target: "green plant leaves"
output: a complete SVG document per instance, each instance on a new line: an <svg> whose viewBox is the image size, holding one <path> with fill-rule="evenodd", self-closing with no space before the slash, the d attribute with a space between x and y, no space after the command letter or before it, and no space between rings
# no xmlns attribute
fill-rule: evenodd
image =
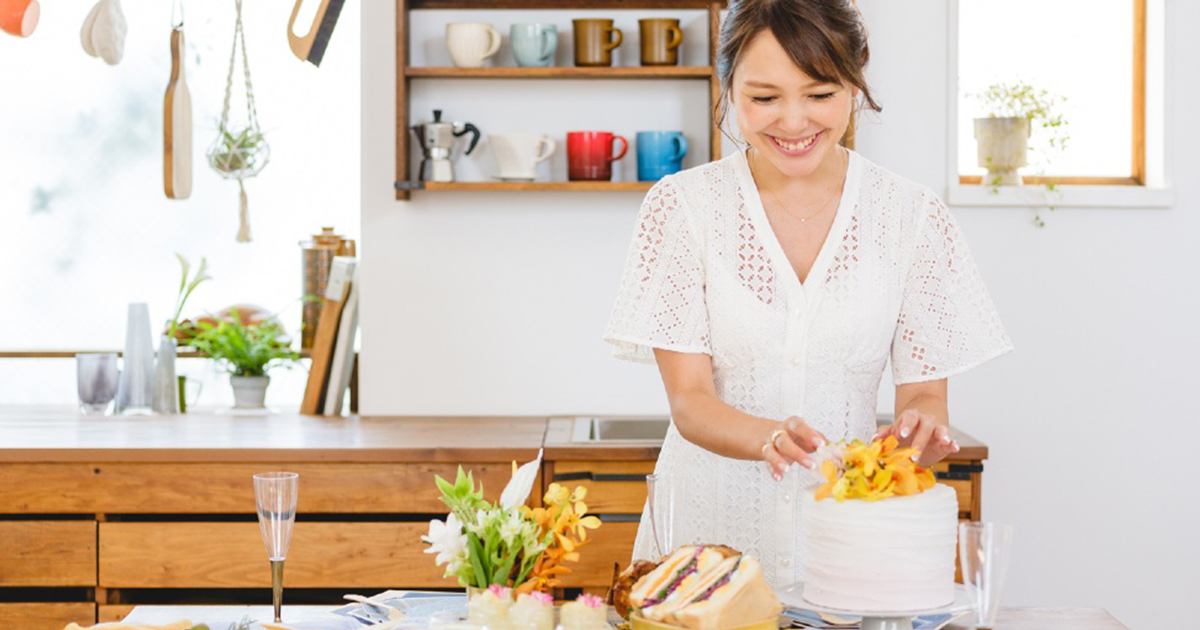
<svg viewBox="0 0 1200 630"><path fill-rule="evenodd" d="M215 326L204 321L200 325L201 331L190 344L215 360L226 363L229 371L236 376L264 376L275 363L299 361L299 353L291 350L290 344L283 341L282 328L274 319L255 325L243 326L235 309L230 319L221 321Z"/></svg>

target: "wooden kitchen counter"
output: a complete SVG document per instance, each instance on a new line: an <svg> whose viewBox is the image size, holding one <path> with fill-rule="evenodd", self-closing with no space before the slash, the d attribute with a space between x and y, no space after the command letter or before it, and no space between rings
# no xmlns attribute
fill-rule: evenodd
<svg viewBox="0 0 1200 630"><path fill-rule="evenodd" d="M434 483L435 474L453 480L460 463L483 486L486 498L494 501L510 478L512 462L530 462L544 446L544 459L534 491L535 501L552 482L588 487L587 509L604 521L563 586L602 594L611 579L614 563L628 563L646 494L645 475L653 471L661 446L659 441L590 443L573 441L574 417L365 417L331 418L285 414L262 416L192 413L177 416L82 417L71 411L0 409L0 630L58 630L70 619L84 624L120 618L138 604L234 603L269 588L269 570L255 514L252 474L285 469L300 474L296 524L284 582L293 596L307 592L308 603L335 603L342 593L391 588L455 588L419 542L431 519L444 519L447 510ZM956 431L962 451L934 468L940 480L958 492L961 518L979 519L982 460L987 457L986 445Z"/></svg>

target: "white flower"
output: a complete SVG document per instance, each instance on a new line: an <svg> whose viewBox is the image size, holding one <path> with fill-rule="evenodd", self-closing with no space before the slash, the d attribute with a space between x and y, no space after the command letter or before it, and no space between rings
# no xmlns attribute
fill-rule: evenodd
<svg viewBox="0 0 1200 630"><path fill-rule="evenodd" d="M526 521L522 519L517 511L513 510L509 512L508 517L501 525L499 530L501 538L507 546L512 547L515 539L523 537L526 529L524 525Z"/></svg>
<svg viewBox="0 0 1200 630"><path fill-rule="evenodd" d="M503 491L498 504L506 510L515 508L525 503L532 491L544 452L540 449L536 459L517 468L515 462L513 475Z"/></svg>
<svg viewBox="0 0 1200 630"><path fill-rule="evenodd" d="M420 537L422 541L431 545L423 552L436 554L435 565L441 565L448 562L447 574L453 574L467 557L468 551L467 547L468 541L462 524L454 514L450 513L445 522L437 520L430 520L429 535Z"/></svg>

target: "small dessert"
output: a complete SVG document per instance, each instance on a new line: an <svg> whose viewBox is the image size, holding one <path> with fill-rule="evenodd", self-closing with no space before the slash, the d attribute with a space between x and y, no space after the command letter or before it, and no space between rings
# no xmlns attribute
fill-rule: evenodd
<svg viewBox="0 0 1200 630"><path fill-rule="evenodd" d="M563 630L604 630L608 628L607 613L607 606L603 598L585 593L579 596L575 601L564 604L561 609L561 623Z"/></svg>
<svg viewBox="0 0 1200 630"><path fill-rule="evenodd" d="M554 630L554 608L553 597L547 593L536 591L531 593L519 595L516 601L508 611L508 617L510 630Z"/></svg>
<svg viewBox="0 0 1200 630"><path fill-rule="evenodd" d="M468 601L468 622L472 624L485 627L491 630L509 630L509 612L513 604L512 593L511 589L498 585L493 585Z"/></svg>

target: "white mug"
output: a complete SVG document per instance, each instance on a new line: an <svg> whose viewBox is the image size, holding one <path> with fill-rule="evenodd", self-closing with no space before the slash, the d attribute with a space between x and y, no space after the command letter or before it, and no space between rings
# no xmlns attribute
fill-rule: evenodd
<svg viewBox="0 0 1200 630"><path fill-rule="evenodd" d="M490 145L498 165L500 179L525 180L533 180L538 164L550 158L556 150L556 143L546 135L525 133L512 133L508 134L493 134L489 136Z"/></svg>
<svg viewBox="0 0 1200 630"><path fill-rule="evenodd" d="M446 27L446 40L450 55L456 67L471 68L483 67L485 60L497 53L502 43L502 35L488 23L464 23L448 23Z"/></svg>

